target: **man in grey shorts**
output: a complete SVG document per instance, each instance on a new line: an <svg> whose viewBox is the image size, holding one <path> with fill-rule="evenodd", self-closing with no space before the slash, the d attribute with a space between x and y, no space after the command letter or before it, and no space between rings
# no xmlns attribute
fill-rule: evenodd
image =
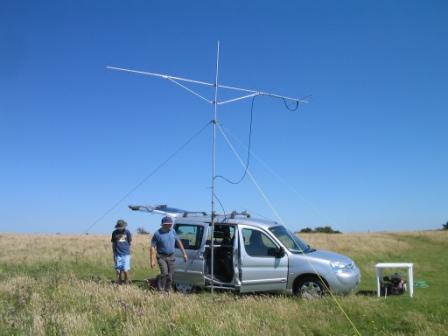
<svg viewBox="0 0 448 336"><path fill-rule="evenodd" d="M151 268L154 268L156 264L156 258L160 269L161 275L161 283L160 290L168 292L171 290L175 263L175 258L174 254L176 241L178 246L182 252L184 261L187 262L188 258L182 243L177 236L176 232L172 228L173 222L173 218L166 216L162 218L161 224L161 228L154 233L151 241L150 256Z"/></svg>

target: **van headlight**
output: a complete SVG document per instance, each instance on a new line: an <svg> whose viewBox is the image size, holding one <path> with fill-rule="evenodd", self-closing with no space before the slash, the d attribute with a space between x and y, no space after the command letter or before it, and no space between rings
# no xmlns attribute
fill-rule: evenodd
<svg viewBox="0 0 448 336"><path fill-rule="evenodd" d="M349 272L354 269L354 263L345 263L337 261L335 262L331 262L330 265L334 272L338 273L342 273Z"/></svg>

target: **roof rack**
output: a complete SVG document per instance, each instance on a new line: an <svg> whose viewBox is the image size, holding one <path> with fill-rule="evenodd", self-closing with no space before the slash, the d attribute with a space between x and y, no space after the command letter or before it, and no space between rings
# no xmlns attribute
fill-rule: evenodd
<svg viewBox="0 0 448 336"><path fill-rule="evenodd" d="M238 216L242 217L249 218L251 217L250 213L246 211L239 212L235 211L232 211L230 215L230 218L233 219Z"/></svg>
<svg viewBox="0 0 448 336"><path fill-rule="evenodd" d="M188 217L188 215L195 215L193 214L205 216L208 214L202 211L192 211L184 210L176 208L169 207L166 205L154 205L156 206L148 205L129 205L129 208L134 211L141 211L150 213L154 214L158 214L165 215L173 217Z"/></svg>

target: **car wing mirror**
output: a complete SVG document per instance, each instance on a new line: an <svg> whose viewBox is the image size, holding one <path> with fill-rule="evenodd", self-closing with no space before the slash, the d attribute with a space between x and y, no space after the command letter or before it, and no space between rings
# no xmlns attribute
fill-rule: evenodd
<svg viewBox="0 0 448 336"><path fill-rule="evenodd" d="M284 248L283 247L279 247L277 250L277 257L280 258L284 257L286 253L285 252Z"/></svg>
<svg viewBox="0 0 448 336"><path fill-rule="evenodd" d="M272 248L268 248L267 253L269 256L273 256L277 258L282 258L285 254L285 252L283 248L281 247L274 247Z"/></svg>

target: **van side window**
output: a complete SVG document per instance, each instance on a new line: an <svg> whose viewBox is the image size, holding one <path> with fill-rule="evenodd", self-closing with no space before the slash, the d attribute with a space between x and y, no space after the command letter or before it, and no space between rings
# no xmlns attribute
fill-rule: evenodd
<svg viewBox="0 0 448 336"><path fill-rule="evenodd" d="M185 249L190 249L195 250L199 249L201 244L203 233L203 226L192 225L186 224L175 224L175 230L178 237L181 241Z"/></svg>
<svg viewBox="0 0 448 336"><path fill-rule="evenodd" d="M235 233L235 227L226 224L224 225L219 224L215 224L214 239L215 237L214 245L230 246L234 245L233 244ZM208 232L207 244L210 244L211 240L211 228Z"/></svg>
<svg viewBox="0 0 448 336"><path fill-rule="evenodd" d="M250 256L265 257L271 257L268 253L268 249L272 248L276 248L276 246L273 242L267 235L260 231L251 229L243 229L242 231L244 242L244 246L246 251Z"/></svg>

